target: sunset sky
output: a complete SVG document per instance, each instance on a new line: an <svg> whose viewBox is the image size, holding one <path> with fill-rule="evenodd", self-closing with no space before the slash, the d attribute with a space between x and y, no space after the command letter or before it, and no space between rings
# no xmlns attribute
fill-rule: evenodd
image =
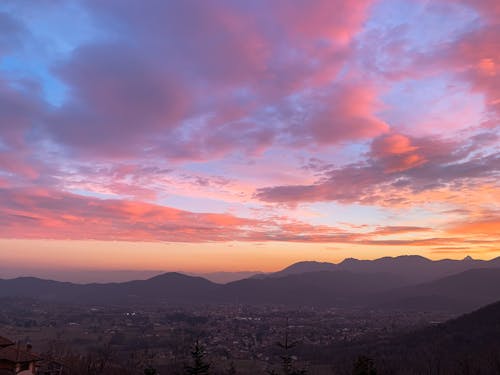
<svg viewBox="0 0 500 375"><path fill-rule="evenodd" d="M496 0L271 0L146 0L1 0L0 5L0 268L27 268L177 270L200 272L227 270L275 270L299 260L339 261L347 257L371 259L387 255L420 254L434 259L466 257L489 259L500 255L500 2Z"/></svg>

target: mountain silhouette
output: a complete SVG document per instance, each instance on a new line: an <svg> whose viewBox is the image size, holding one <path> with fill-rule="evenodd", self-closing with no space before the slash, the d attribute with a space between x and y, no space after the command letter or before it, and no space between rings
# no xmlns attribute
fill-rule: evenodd
<svg viewBox="0 0 500 375"><path fill-rule="evenodd" d="M382 309L413 310L444 310L458 312L465 312L500 299L500 268L475 268L422 282L421 278L427 279L443 272L448 273L455 269L461 269L465 262L474 265L494 265L498 260L480 262L471 260L434 262L422 257L399 257L395 258L382 258L375 261L361 261L349 259L339 264L305 262L293 265L278 273L262 278L251 278L219 285L200 277L189 276L179 273L165 273L148 279L117 283L74 284L28 277L0 280L0 297L23 297L54 301L90 304L199 304L222 303L262 304L279 304L299 306L364 307ZM417 282L408 281L417 277L401 273L410 265L420 264L423 275ZM299 272L313 268L314 272ZM439 272L435 272L436 264Z"/></svg>
<svg viewBox="0 0 500 375"><path fill-rule="evenodd" d="M79 303L100 303L104 304L117 303L149 302L184 303L194 303L207 300L214 292L220 286L200 277L187 276L179 273L165 273L146 280L138 280L121 283L83 284L77 284L32 278L19 278L7 280L0 280L0 297L23 297Z"/></svg>
<svg viewBox="0 0 500 375"><path fill-rule="evenodd" d="M292 274L321 271L332 271L343 270L358 273L390 273L400 276L407 282L413 284L427 282L472 269L489 268L500 268L500 257L488 261L480 260L476 260L468 256L461 260L455 260L447 259L434 261L424 257L416 255L404 255L406 256L388 257L384 257L373 260L360 260L353 258L348 258L337 264L335 263L308 261L299 262L291 265L280 271L270 274L257 276L260 278L267 277L279 277Z"/></svg>

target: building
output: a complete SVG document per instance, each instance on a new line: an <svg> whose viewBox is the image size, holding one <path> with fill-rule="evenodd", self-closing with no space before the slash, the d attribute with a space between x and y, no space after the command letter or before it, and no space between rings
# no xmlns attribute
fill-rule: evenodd
<svg viewBox="0 0 500 375"><path fill-rule="evenodd" d="M0 337L0 349L13 345L14 345L14 343L8 339L1 336Z"/></svg>
<svg viewBox="0 0 500 375"><path fill-rule="evenodd" d="M0 336L0 375L25 375L36 374L36 363L42 359L39 356L31 352L31 345L27 345L23 347L19 344L15 344L8 339Z"/></svg>

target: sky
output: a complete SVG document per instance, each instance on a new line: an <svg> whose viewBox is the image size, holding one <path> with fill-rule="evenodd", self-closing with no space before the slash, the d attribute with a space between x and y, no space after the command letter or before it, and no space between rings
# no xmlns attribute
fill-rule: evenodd
<svg viewBox="0 0 500 375"><path fill-rule="evenodd" d="M194 272L259 270L272 271L299 260L338 261L348 257L368 259L416 253L433 259L466 257L489 259L500 255L500 3L496 0L312 0L175 0L2 0L0 7L0 267L21 269L182 270Z"/></svg>

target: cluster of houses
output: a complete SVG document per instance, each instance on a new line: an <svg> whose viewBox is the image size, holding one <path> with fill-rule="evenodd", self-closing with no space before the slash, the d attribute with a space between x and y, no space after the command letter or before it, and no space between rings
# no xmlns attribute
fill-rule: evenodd
<svg viewBox="0 0 500 375"><path fill-rule="evenodd" d="M42 357L32 352L32 347L28 344L23 346L19 343L15 343L7 338L0 336L0 375L30 375L34 374L45 375L63 375L63 367L58 365L56 370L45 370L44 361Z"/></svg>

